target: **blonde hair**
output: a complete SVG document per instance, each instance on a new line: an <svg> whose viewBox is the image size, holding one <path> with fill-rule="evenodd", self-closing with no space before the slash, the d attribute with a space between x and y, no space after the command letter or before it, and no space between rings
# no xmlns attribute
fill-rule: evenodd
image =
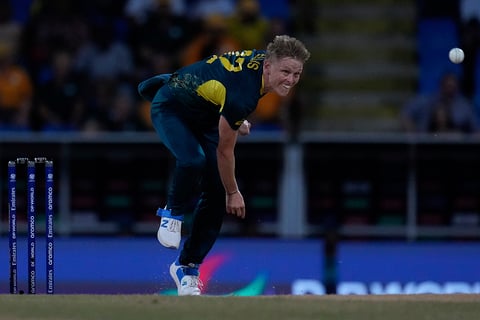
<svg viewBox="0 0 480 320"><path fill-rule="evenodd" d="M296 59L304 63L310 58L310 52L306 48L304 44L299 40L293 37L286 35L278 35L267 45L266 52L266 59L268 60L274 58L278 59L287 57Z"/></svg>

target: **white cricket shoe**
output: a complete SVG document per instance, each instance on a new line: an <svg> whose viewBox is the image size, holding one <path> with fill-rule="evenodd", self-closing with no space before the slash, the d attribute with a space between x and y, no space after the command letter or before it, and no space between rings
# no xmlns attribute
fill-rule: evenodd
<svg viewBox="0 0 480 320"><path fill-rule="evenodd" d="M160 243L164 246L168 248L178 249L180 245L181 239L181 228L183 219L183 215L181 216L175 216L171 215L171 210L159 208L156 215L161 217L161 222L157 234L157 238Z"/></svg>
<svg viewBox="0 0 480 320"><path fill-rule="evenodd" d="M199 265L193 264L189 264L188 266L180 265L177 257L176 261L171 264L170 269L170 274L176 284L179 296L190 296L201 295L202 282L199 278Z"/></svg>

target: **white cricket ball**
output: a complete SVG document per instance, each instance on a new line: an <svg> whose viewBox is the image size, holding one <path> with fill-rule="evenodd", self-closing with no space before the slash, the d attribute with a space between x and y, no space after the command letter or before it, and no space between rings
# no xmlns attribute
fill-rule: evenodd
<svg viewBox="0 0 480 320"><path fill-rule="evenodd" d="M464 53L462 49L458 48L452 48L449 52L449 58L451 62L457 64L461 63L464 59Z"/></svg>

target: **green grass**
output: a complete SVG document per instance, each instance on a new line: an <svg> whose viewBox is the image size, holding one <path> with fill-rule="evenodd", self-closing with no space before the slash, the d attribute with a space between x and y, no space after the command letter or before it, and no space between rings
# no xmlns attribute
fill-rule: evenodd
<svg viewBox="0 0 480 320"><path fill-rule="evenodd" d="M0 295L0 319L34 319L38 320L49 319L113 319L117 320L170 319L178 320L187 319L207 319L252 320L261 319L298 320L307 319L350 320L406 320L450 320L459 319L463 320L478 319L480 314L480 295L420 295L346 296L327 295L323 296L263 296L257 297L211 296L187 297L146 295Z"/></svg>

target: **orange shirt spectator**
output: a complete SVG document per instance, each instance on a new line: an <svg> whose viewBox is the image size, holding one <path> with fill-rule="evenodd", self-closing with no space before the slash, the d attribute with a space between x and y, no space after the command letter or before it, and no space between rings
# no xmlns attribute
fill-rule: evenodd
<svg viewBox="0 0 480 320"><path fill-rule="evenodd" d="M184 66L203 59L213 54L222 54L226 52L240 50L240 45L235 39L228 35L226 18L220 15L213 15L207 16L203 22L203 31L198 34L186 47L181 60L181 64Z"/></svg>
<svg viewBox="0 0 480 320"><path fill-rule="evenodd" d="M13 62L13 49L3 44L0 44L0 126L5 128L20 129L25 129L29 127L29 123L31 103L33 92L33 86L29 75L23 68Z"/></svg>

